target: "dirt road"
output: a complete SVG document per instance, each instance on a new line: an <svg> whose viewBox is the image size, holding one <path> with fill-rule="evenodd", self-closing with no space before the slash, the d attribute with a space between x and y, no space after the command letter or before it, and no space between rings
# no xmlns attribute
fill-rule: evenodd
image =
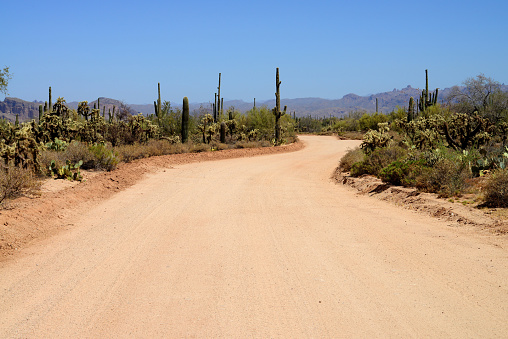
<svg viewBox="0 0 508 339"><path fill-rule="evenodd" d="M364 196L359 196L347 188L330 182L329 178L342 153L357 142L324 137L302 136L306 149L292 153L180 165L154 174L82 214L69 229L24 250L22 254L0 265L0 338L148 337L258 338L281 337L296 338L383 337L506 337L508 333L508 245L506 239L448 225L444 222Z"/></svg>

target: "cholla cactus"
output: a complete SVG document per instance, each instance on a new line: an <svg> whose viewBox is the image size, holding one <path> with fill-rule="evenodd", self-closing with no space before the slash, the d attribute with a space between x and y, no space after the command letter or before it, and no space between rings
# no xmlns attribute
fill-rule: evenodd
<svg viewBox="0 0 508 339"><path fill-rule="evenodd" d="M476 113L475 115L470 115L462 113L454 113L448 121L444 121L441 127L444 135L449 146L455 149L460 149L464 150L473 145L477 146L481 146L487 143L492 137L491 133L494 127L492 123L487 119L480 116Z"/></svg>
<svg viewBox="0 0 508 339"><path fill-rule="evenodd" d="M31 125L28 123L22 125L21 128L17 128L10 124L5 127L7 128L1 132L3 137L0 141L0 157L3 158L5 167L12 165L22 168L31 168L38 172L40 168L39 159L40 145L37 143L31 130Z"/></svg>
<svg viewBox="0 0 508 339"><path fill-rule="evenodd" d="M52 114L54 114L65 119L66 118L68 118L69 114L69 110L67 106L65 104L66 102L64 98L62 97L60 97L56 100L58 101L54 104Z"/></svg>
<svg viewBox="0 0 508 339"><path fill-rule="evenodd" d="M259 132L259 129L254 129L250 131L249 132L247 136L250 142L251 141L256 140L258 136Z"/></svg>
<svg viewBox="0 0 508 339"><path fill-rule="evenodd" d="M388 123L378 123L378 130L369 130L364 136L361 147L367 155L371 153L377 148L387 147L392 138L389 134L389 130Z"/></svg>
<svg viewBox="0 0 508 339"><path fill-rule="evenodd" d="M237 120L232 118L233 119L231 119L227 121L226 122L227 127L229 131L230 137L233 138L234 133L236 130L238 126L238 124Z"/></svg>
<svg viewBox="0 0 508 339"><path fill-rule="evenodd" d="M202 133L203 139L203 143L210 143L211 140L216 131L216 128L213 123L214 119L211 114L205 114L201 119L201 124L197 126Z"/></svg>
<svg viewBox="0 0 508 339"><path fill-rule="evenodd" d="M90 115L90 108L87 101L82 101L84 102L79 102L77 111L78 115L80 115L84 117L87 122Z"/></svg>
<svg viewBox="0 0 508 339"><path fill-rule="evenodd" d="M404 138L404 143L409 147L415 147L420 150L422 149L435 148L443 139L442 134L440 131L440 127L443 122L443 117L436 115L429 117L423 117L407 122L398 119L395 123L403 132Z"/></svg>

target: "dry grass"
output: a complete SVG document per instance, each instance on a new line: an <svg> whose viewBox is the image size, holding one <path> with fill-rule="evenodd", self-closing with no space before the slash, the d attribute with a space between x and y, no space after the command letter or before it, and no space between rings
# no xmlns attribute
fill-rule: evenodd
<svg viewBox="0 0 508 339"><path fill-rule="evenodd" d="M3 203L7 200L22 196L32 195L38 193L41 185L40 181L36 177L32 170L13 167L9 167L6 169L0 170L0 203Z"/></svg>
<svg viewBox="0 0 508 339"><path fill-rule="evenodd" d="M484 192L484 205L490 207L501 207L505 208L508 207L508 169L499 169L494 171L490 177L486 181L483 192Z"/></svg>
<svg viewBox="0 0 508 339"><path fill-rule="evenodd" d="M343 131L345 132L341 132L338 134L338 138L342 140L363 140L364 133L363 132L351 131Z"/></svg>
<svg viewBox="0 0 508 339"><path fill-rule="evenodd" d="M349 149L345 155L341 158L339 165L339 169L343 172L347 172L351 171L351 168L354 163L363 161L365 156L365 155L362 150L358 147L357 147L353 149Z"/></svg>
<svg viewBox="0 0 508 339"><path fill-rule="evenodd" d="M240 148L238 149L245 148L253 148L264 147L268 147L272 146L270 142L266 140L261 140L263 141L238 141L234 146L234 148Z"/></svg>

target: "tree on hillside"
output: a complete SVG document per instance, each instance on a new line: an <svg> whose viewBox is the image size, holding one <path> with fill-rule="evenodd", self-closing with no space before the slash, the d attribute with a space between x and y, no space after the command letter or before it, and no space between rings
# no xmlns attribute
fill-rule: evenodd
<svg viewBox="0 0 508 339"><path fill-rule="evenodd" d="M508 94L501 91L500 83L482 74L481 74L474 78L468 78L464 83L464 89L454 85L447 99L452 103L455 103L457 110L463 113L472 114L476 111L481 115L490 119L495 122L499 120L507 106Z"/></svg>
<svg viewBox="0 0 508 339"><path fill-rule="evenodd" d="M9 67L5 66L3 70L0 70L0 92L4 93L6 95L8 94L7 90L8 82L11 78L11 74L9 72Z"/></svg>
<svg viewBox="0 0 508 339"><path fill-rule="evenodd" d="M117 119L123 121L127 121L129 117L135 114L135 111L129 106L125 103L126 102L121 101L119 109L117 113Z"/></svg>

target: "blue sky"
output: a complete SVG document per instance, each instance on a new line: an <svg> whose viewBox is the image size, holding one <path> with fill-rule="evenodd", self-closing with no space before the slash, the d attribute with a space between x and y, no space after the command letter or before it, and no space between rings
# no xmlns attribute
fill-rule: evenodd
<svg viewBox="0 0 508 339"><path fill-rule="evenodd" d="M98 97L110 97L134 104L152 103L157 95L157 82L161 83L162 99L180 103L185 95L192 102L213 102L218 80L218 72L222 73L221 95L227 99L262 100L274 98L275 68L280 67L282 98L316 97L337 99L348 93L367 95L408 86L423 87L425 83L425 69L429 69L430 87L449 87L482 73L502 83L508 83L508 2L504 0L492 1L365 1L276 1L197 1L106 1L47 1L1 0L0 5L2 31L0 67L9 66L13 76L8 89L10 96L28 100L46 100L48 87L52 85L53 97L63 96L67 101L91 101Z"/></svg>

